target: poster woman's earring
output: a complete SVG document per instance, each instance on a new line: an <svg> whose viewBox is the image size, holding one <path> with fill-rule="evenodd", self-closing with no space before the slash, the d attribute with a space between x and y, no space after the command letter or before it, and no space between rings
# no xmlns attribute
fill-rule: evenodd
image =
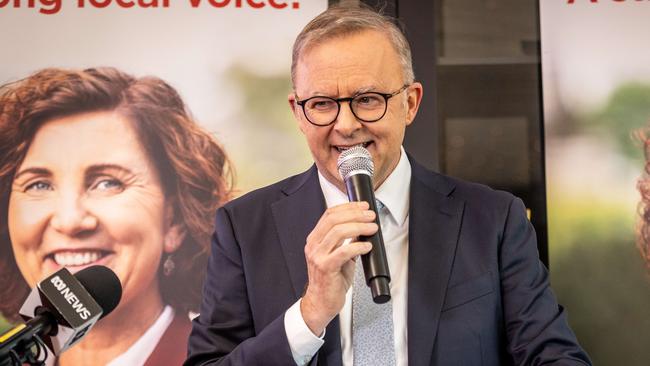
<svg viewBox="0 0 650 366"><path fill-rule="evenodd" d="M167 277L169 277L173 272L175 268L175 264L172 257L172 254L169 254L164 261L163 266L163 274Z"/></svg>

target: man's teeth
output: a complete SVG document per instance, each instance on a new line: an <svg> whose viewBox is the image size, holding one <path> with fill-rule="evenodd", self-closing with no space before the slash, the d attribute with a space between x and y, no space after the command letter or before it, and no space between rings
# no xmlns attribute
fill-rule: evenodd
<svg viewBox="0 0 650 366"><path fill-rule="evenodd" d="M87 252L62 252L54 254L54 261L58 264L62 266L79 266L88 264L94 262L98 260L103 256L100 252L96 251L89 251Z"/></svg>
<svg viewBox="0 0 650 366"><path fill-rule="evenodd" d="M369 142L360 143L360 144L344 147L336 146L338 147L336 147L339 152L342 152L356 146L361 146L365 148L371 143Z"/></svg>

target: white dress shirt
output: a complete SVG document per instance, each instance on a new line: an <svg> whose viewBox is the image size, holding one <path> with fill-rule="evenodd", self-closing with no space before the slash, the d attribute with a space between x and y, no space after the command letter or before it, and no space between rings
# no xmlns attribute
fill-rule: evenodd
<svg viewBox="0 0 650 366"><path fill-rule="evenodd" d="M408 262L408 227L411 166L402 147L399 162L393 171L377 190L374 195L387 209L382 211L379 217L386 250L391 279L390 285L393 310L395 353L397 366L408 366L407 337L407 292ZM311 332L305 323L300 312L300 299L285 313L284 324L292 354L297 365L305 365L309 362L324 343L324 334L318 337ZM346 300L339 316L343 365L353 365L352 333L352 288L346 293ZM341 191L319 173L319 181L328 207L334 206L348 202L347 195Z"/></svg>

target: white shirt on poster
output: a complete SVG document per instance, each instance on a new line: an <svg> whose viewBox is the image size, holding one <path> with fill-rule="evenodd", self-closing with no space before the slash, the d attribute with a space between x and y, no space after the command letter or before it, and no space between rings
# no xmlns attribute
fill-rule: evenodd
<svg viewBox="0 0 650 366"><path fill-rule="evenodd" d="M121 366L125 365L136 366L142 366L150 356L165 332L174 319L174 311L171 306L166 305L161 313L153 324L145 332L129 349L106 364L106 366ZM48 349L49 355L45 362L45 366L55 366L56 360ZM117 333L115 336L119 336Z"/></svg>

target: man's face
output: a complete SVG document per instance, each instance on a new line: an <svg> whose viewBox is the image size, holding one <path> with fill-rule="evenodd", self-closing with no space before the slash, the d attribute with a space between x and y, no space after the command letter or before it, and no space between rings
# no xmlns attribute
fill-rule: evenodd
<svg viewBox="0 0 650 366"><path fill-rule="evenodd" d="M370 123L360 121L353 115L347 102L341 102L341 109L335 122L327 126L314 126L306 119L302 109L296 102L315 96L325 96L335 98L351 97L366 92L392 93L399 90L404 84L403 74L398 55L384 34L376 31L370 30L335 38L310 47L303 51L297 63L295 77L295 93L289 94L289 101L301 130L304 134L319 171L331 182L345 192L345 186L337 170L337 160L342 150L362 143L372 155L375 169L374 176L375 189L385 180L398 163L406 126L410 124L415 116L422 96L422 86L416 82L403 92L389 99L385 116L378 121Z"/></svg>

